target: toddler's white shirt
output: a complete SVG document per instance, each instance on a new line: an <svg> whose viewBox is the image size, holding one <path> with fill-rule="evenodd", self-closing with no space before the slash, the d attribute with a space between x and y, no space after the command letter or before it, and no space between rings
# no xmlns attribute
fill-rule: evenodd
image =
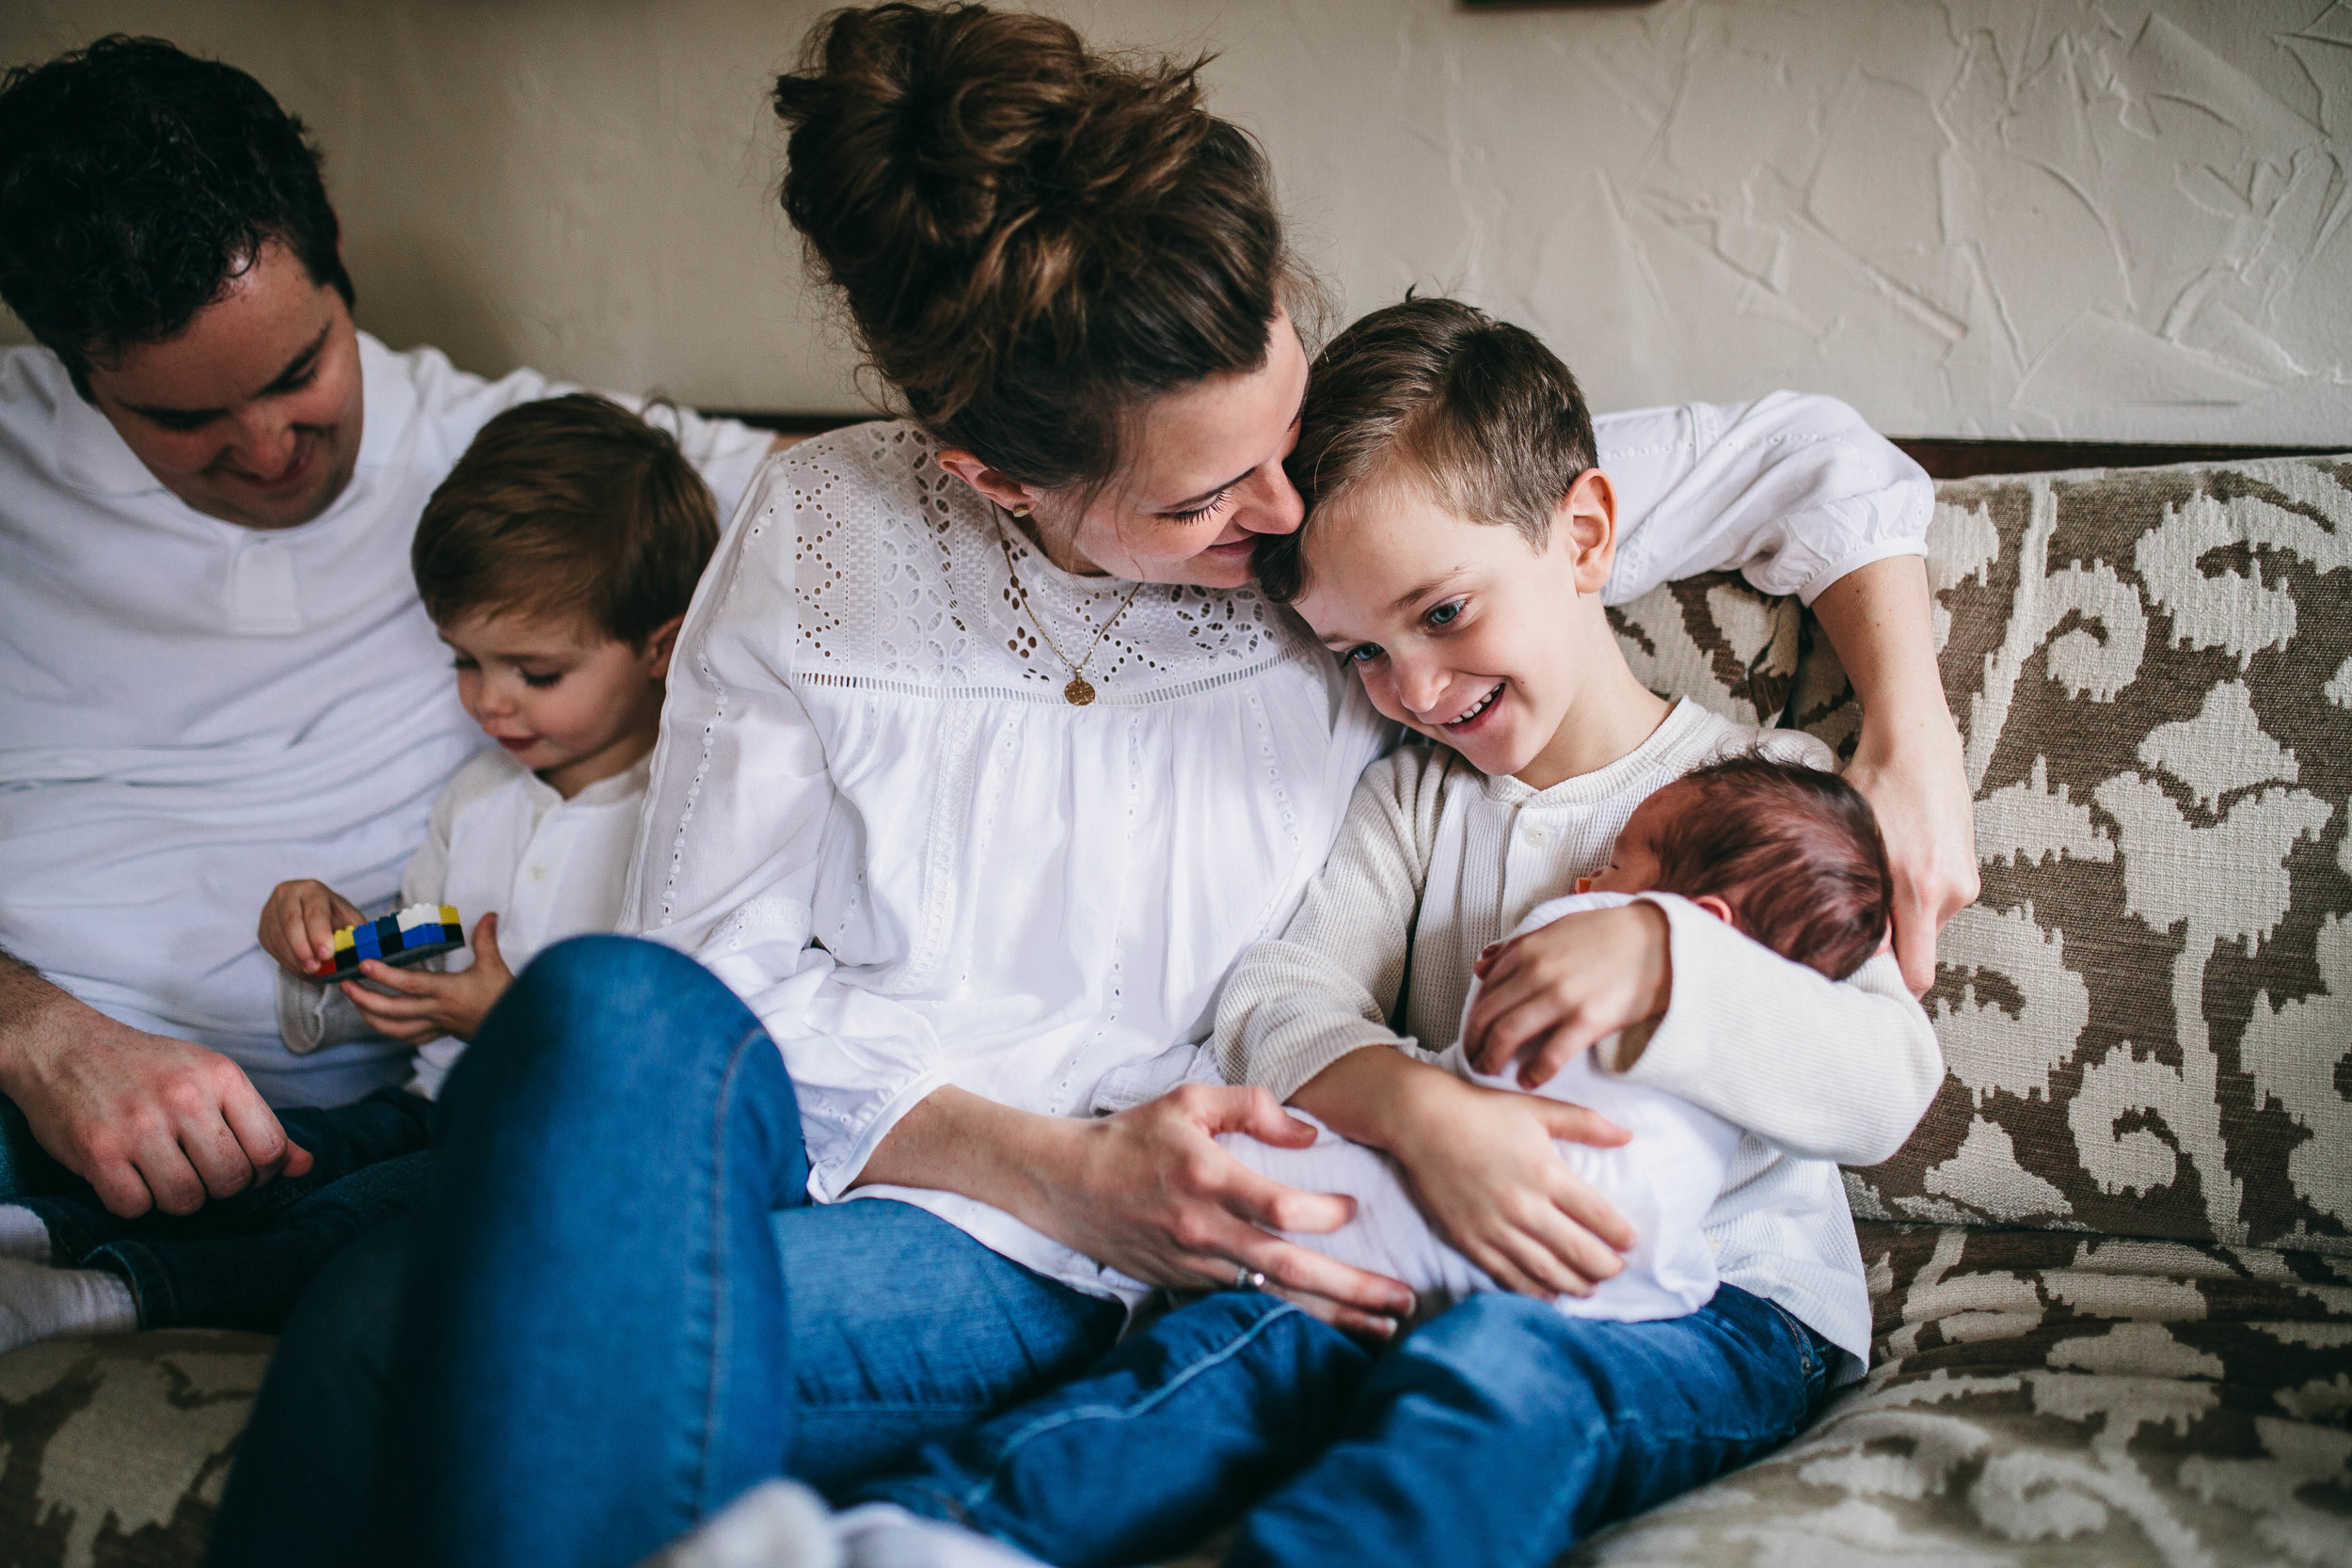
<svg viewBox="0 0 2352 1568"><path fill-rule="evenodd" d="M503 750L481 752L457 773L433 805L425 843L412 859L402 880L400 903L453 904L470 941L483 914L497 913L500 956L517 974L543 948L571 936L613 931L619 919L628 865L649 772L649 757L620 774L589 784L568 800ZM289 1049L304 1053L342 1039L373 1037L373 1032L337 988L299 978L280 970L278 985L278 1021ZM466 1043L446 1036L420 1047L409 1089L435 1099ZM474 956L470 944L441 960L450 974L470 968Z"/></svg>
<svg viewBox="0 0 2352 1568"><path fill-rule="evenodd" d="M1637 1245L1624 1256L1624 1269L1583 1298L1562 1294L1553 1304L1564 1315L1627 1322L1676 1317L1695 1310L1714 1294L1720 1279L1705 1220L1723 1190L1742 1132L1739 1127L1672 1094L1600 1069L1589 1051L1535 1090L1523 1092L1511 1075L1483 1075L1470 1067L1458 1038L1435 1060L1463 1080L1497 1089L1528 1093L1593 1109L1633 1135L1629 1144L1607 1148L1560 1139L1554 1146L1574 1173L1599 1192L1637 1232ZM1249 1167L1299 1191L1346 1194L1357 1200L1357 1214L1346 1226L1327 1234L1293 1233L1288 1239L1356 1267L1394 1278L1414 1290L1423 1314L1479 1291L1501 1289L1489 1275L1434 1232L1388 1156L1322 1129L1316 1145L1300 1150L1279 1148L1242 1134L1224 1134L1218 1141ZM1512 930L1513 937L1569 914L1631 903L1629 895L1571 895L1539 906ZM1464 1004L1463 1022L1478 992L1475 984Z"/></svg>

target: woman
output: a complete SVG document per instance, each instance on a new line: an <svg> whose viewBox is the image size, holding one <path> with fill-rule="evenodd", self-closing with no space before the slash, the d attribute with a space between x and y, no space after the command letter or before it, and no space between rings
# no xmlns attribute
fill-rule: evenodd
<svg viewBox="0 0 2352 1568"><path fill-rule="evenodd" d="M890 5L830 18L775 96L791 138L784 203L914 421L837 432L769 465L732 525L684 632L631 883L645 943L598 939L554 952L523 976L452 1085L435 1199L413 1239L388 1426L377 1407L399 1236L360 1243L289 1326L224 1507L216 1561L320 1560L357 1530L402 1560L629 1562L778 1468L837 1489L1092 1361L1151 1286L1227 1286L1259 1273L1336 1322L1378 1337L1411 1305L1405 1291L1271 1235L1342 1224L1346 1203L1256 1180L1213 1144L1220 1131L1299 1143L1311 1134L1258 1094L1195 1086L1099 1117L1152 1056L1203 1029L1231 958L1284 920L1322 860L1359 771L1391 737L1336 663L1247 586L1254 539L1297 527L1301 506L1282 469L1305 383L1309 286L1289 256L1256 146L1201 108L1194 68L1108 60L1043 17ZM1857 778L1907 853L1904 942L1925 962L1937 921L1971 895L1965 790L1925 631L1925 479L1837 404L1787 397L1602 422L1628 541L1613 598L1693 571L1740 564L1769 588L1808 590L1867 703ZM1576 1291L1613 1271L1625 1227L1551 1155L1550 1139L1590 1128L1574 1108L1513 1096L1454 1173L1531 1214L1515 1254L1537 1287ZM315 1475L316 1432L332 1419L341 1444L384 1435L373 1527L357 1479ZM1634 928L1597 922L1590 972L1608 976Z"/></svg>

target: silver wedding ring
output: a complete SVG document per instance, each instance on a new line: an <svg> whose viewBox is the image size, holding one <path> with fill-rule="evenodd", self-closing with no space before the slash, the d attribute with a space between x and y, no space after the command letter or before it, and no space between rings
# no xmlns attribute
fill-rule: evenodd
<svg viewBox="0 0 2352 1568"><path fill-rule="evenodd" d="M1237 1291L1263 1291L1267 1282L1267 1276L1262 1272L1252 1270L1245 1264L1240 1266L1231 1288Z"/></svg>

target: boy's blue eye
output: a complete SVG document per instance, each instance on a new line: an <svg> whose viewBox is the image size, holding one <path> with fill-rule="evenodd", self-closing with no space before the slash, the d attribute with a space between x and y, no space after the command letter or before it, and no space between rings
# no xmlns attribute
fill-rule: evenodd
<svg viewBox="0 0 2352 1568"><path fill-rule="evenodd" d="M1424 617L1427 623L1435 626L1444 626L1458 619L1464 608L1464 602L1460 600L1451 600L1433 607Z"/></svg>
<svg viewBox="0 0 2352 1568"><path fill-rule="evenodd" d="M1382 655L1383 651L1380 645L1367 642L1351 647L1343 657L1350 661L1359 664L1369 663Z"/></svg>

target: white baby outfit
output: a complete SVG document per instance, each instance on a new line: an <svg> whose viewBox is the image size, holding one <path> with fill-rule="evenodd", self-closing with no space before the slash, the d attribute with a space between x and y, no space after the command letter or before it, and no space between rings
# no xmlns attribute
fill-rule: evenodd
<svg viewBox="0 0 2352 1568"><path fill-rule="evenodd" d="M946 1191L851 1185L880 1141L915 1103L946 1084L1031 1113L1084 1117L1099 1109L1105 1078L1208 1035L1226 971L1249 942L1282 930L1330 847L1362 768L1394 740L1350 674L1290 614L1252 591L1143 586L1063 574L1013 536L1021 594L1009 582L1000 515L932 462L933 443L909 424L882 422L833 432L770 461L729 526L680 633L628 902L635 929L695 956L742 997L780 1046L800 1101L814 1199L892 1197L933 1211L1004 1255L1080 1290L1135 1300L1143 1289L989 1205ZM1813 592L1853 564L1920 549L1932 495L1922 474L1838 404L1782 395L1741 407L1662 410L1599 420L1601 454L1618 486L1623 545L1610 599L1634 597L1670 572L1740 565L1767 589ZM1087 649L1125 603L1085 668L1098 700L1081 708L1063 700L1071 673L1037 633L1068 650ZM1704 977L1689 986L1687 1006L1708 1006Z"/></svg>
<svg viewBox="0 0 2352 1568"><path fill-rule="evenodd" d="M584 787L569 800L502 749L479 753L460 770L432 805L425 840L403 875L399 902L455 906L469 942L483 914L496 913L499 954L516 974L543 948L571 936L612 931L618 926L628 861L649 773L649 759ZM297 977L280 969L278 986L278 1018L287 1047L300 1053L343 1038L372 1037L373 1031L338 988ZM420 1047L409 1089L435 1099L466 1043L446 1036ZM452 974L470 967L474 956L470 945L431 963Z"/></svg>
<svg viewBox="0 0 2352 1568"><path fill-rule="evenodd" d="M1433 1060L1467 1082L1585 1106L1633 1134L1630 1144L1608 1148L1560 1139L1554 1146L1574 1173L1606 1198L1636 1233L1638 1243L1623 1257L1624 1268L1586 1296L1561 1295L1553 1304L1565 1315L1623 1322L1681 1316L1706 1304L1720 1283L1705 1226L1742 1134L1739 1127L1677 1097L1601 1069L1588 1051L1537 1088L1523 1092L1511 1074L1485 1075L1470 1068L1458 1038ZM1345 1194L1357 1201L1354 1218L1335 1232L1292 1234L1289 1239L1353 1266L1395 1279L1413 1289L1423 1315L1476 1292L1501 1288L1483 1270L1438 1236L1422 1213L1394 1162L1377 1150L1345 1140L1317 1123L1321 1135L1311 1148L1290 1149L1234 1133L1218 1140L1251 1168L1298 1191ZM1559 898L1538 907L1510 933L1531 931L1568 913L1630 904L1629 895L1591 894Z"/></svg>
<svg viewBox="0 0 2352 1568"><path fill-rule="evenodd" d="M1717 1276L1781 1306L1866 1364L1870 1323L1861 1260L1836 1164L1875 1164L1899 1148L1943 1082L1943 1063L1931 1027L1889 955L1877 956L1843 984L1781 958L1681 897L1646 894L1669 920L1673 1001L1645 1038L1631 1030L1599 1045L1559 1096L1643 1119L1660 1136L1613 1151L1562 1145L1565 1157L1614 1201L1654 1212L1658 1233L1633 1221L1654 1254L1634 1259L1613 1299L1610 1285L1563 1310L1610 1319L1655 1316L1671 1300L1686 1310L1707 1298L1689 1227L1700 1227ZM1454 1045L1482 949L1536 916L1560 890L1602 868L1620 829L1644 799L1699 766L1753 748L1785 761L1825 767L1832 757L1812 736L1738 724L1682 700L1637 751L1605 768L1538 791L1510 777L1486 777L1445 748L1406 746L1367 769L1328 861L1279 940L1260 943L1237 962L1219 1008L1215 1043L1227 1079L1265 1085L1284 1099L1353 1049L1399 1047L1390 1024L1403 991L1403 1034L1440 1051ZM1720 1135L1702 1117L1741 1129L1724 1167L1697 1152ZM1227 1138L1228 1148L1284 1180L1278 1151ZM1450 1291L1470 1266L1459 1259L1436 1275ZM1688 1181L1669 1162L1703 1158L1707 1166ZM1379 1224L1391 1236L1405 1221L1390 1213Z"/></svg>
<svg viewBox="0 0 2352 1568"><path fill-rule="evenodd" d="M358 336L365 417L355 473L341 497L310 523L274 531L243 527L199 513L160 485L44 348L0 352L0 945L92 1006L135 1026L198 1040L232 1057L274 1103L339 1104L400 1078L408 1053L379 1039L290 1055L273 1016L275 965L257 945L258 912L279 880L317 877L366 907L387 898L423 832L429 803L484 738L457 704L449 656L418 601L407 555L422 506L482 425L507 406L569 389L527 371L492 382L458 372L435 350L398 353ZM674 422L725 515L768 448L766 433L682 415Z"/></svg>

